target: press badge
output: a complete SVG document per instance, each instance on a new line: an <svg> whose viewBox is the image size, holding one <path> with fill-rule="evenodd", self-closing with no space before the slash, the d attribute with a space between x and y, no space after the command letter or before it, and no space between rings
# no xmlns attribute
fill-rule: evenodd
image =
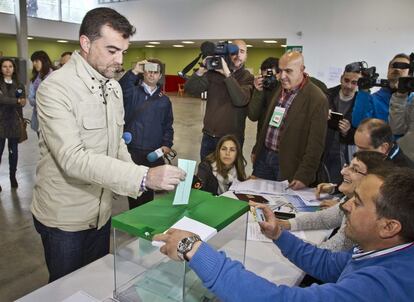
<svg viewBox="0 0 414 302"><path fill-rule="evenodd" d="M274 127L279 128L283 119L286 108L276 106L272 116L270 120L269 125Z"/></svg>

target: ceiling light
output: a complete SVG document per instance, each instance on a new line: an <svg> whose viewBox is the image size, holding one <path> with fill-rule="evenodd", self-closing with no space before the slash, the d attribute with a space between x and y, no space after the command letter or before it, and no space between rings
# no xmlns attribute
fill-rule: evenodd
<svg viewBox="0 0 414 302"><path fill-rule="evenodd" d="M58 43L68 43L68 41L66 40L57 40Z"/></svg>
<svg viewBox="0 0 414 302"><path fill-rule="evenodd" d="M156 46L152 45L147 45L149 44L145 45L145 47L150 48L154 48Z"/></svg>
<svg viewBox="0 0 414 302"><path fill-rule="evenodd" d="M246 47L253 47L253 45L247 44Z"/></svg>
<svg viewBox="0 0 414 302"><path fill-rule="evenodd" d="M288 45L282 44L281 47L286 48L287 46Z"/></svg>
<svg viewBox="0 0 414 302"><path fill-rule="evenodd" d="M171 46L175 47L180 48L184 47L184 45L179 44L175 44Z"/></svg>
<svg viewBox="0 0 414 302"><path fill-rule="evenodd" d="M187 44L193 44L196 42L192 41L183 41L180 43Z"/></svg>
<svg viewBox="0 0 414 302"><path fill-rule="evenodd" d="M151 44L156 45L162 44L160 42L156 41L151 41L147 43Z"/></svg>
<svg viewBox="0 0 414 302"><path fill-rule="evenodd" d="M27 37L28 40L31 40L35 38L28 36L30 37Z"/></svg>
<svg viewBox="0 0 414 302"><path fill-rule="evenodd" d="M263 40L264 43L271 44L275 44L278 42L275 40Z"/></svg>

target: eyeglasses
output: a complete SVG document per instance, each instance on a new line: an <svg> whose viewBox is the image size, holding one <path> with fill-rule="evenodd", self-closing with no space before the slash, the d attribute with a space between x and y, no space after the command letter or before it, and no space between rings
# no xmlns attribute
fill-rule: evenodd
<svg viewBox="0 0 414 302"><path fill-rule="evenodd" d="M357 170L354 166L346 164L344 164L343 167L343 169L348 169L353 173L357 173L362 175L365 176L368 174Z"/></svg>

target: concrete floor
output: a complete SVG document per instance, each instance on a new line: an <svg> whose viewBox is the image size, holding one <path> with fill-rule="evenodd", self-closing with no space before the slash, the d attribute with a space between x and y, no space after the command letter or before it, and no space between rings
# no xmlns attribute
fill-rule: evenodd
<svg viewBox="0 0 414 302"><path fill-rule="evenodd" d="M36 165L39 155L37 144L37 135L29 129L29 140L19 145L19 159L17 177L20 187L16 190L11 190L8 175L8 169L7 146L3 154L0 170L0 184L4 190L0 194L0 301L12 301L46 284L48 279L48 274L44 259L43 250L40 237L34 228L30 208ZM199 161L199 153L201 138L202 120L205 103L197 99L191 98L170 96L173 104L175 134L173 147L178 153L177 157ZM244 152L248 165L246 171L247 175L251 174L250 152L254 143L256 132L256 124L246 120L246 126ZM114 215L128 209L126 198L120 198L113 205ZM25 117L31 117L31 110L28 104L25 109Z"/></svg>

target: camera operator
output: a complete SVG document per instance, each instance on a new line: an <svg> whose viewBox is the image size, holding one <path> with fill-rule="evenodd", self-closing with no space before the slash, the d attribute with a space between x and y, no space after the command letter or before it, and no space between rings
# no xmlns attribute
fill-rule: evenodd
<svg viewBox="0 0 414 302"><path fill-rule="evenodd" d="M378 118L386 121L388 120L389 106L392 93L397 87L399 77L405 77L408 75L410 58L405 54L401 53L394 56L394 57L390 62L388 68L387 78L389 82L389 87L383 87L371 95L368 89L361 89L356 98L356 99L352 115L352 124L356 129L361 121L367 118Z"/></svg>
<svg viewBox="0 0 414 302"><path fill-rule="evenodd" d="M331 182L339 184L342 180L341 170L344 164L349 164L354 152L352 147L354 146L354 141L353 137L356 129L351 125L352 113L357 93L357 87L358 80L361 76L361 72L352 68L352 64L348 64L345 68L340 80L340 85L333 87L328 90L329 112L328 128L325 145L324 158L324 164L328 170Z"/></svg>
<svg viewBox="0 0 414 302"><path fill-rule="evenodd" d="M406 155L414 162L414 106L413 102L414 98L414 79L411 74L411 78L406 78L408 81L404 86L401 79L398 86L397 92L393 93L390 101L389 116L389 123L394 135L403 135L397 142ZM413 57L414 59L414 54L412 54L411 65L414 65Z"/></svg>
<svg viewBox="0 0 414 302"><path fill-rule="evenodd" d="M248 107L248 118L253 122L257 121L257 129L256 140L257 140L263 123L268 105L275 94L280 84L278 80L279 78L279 74L278 65L279 59L274 57L267 57L262 63L260 67L261 73L259 76L255 77L253 94ZM251 155L252 164L256 158L255 153L256 146L254 146Z"/></svg>
<svg viewBox="0 0 414 302"><path fill-rule="evenodd" d="M245 42L241 40L236 40L232 43L238 46L238 53L229 55L229 65L223 57L221 58L222 68L213 70L208 70L204 67L200 67L189 79L185 85L185 91L192 95L199 96L202 92L207 91L206 110L204 118L203 135L200 152L201 161L209 154L215 150L217 143L222 136L229 134L236 135L242 147L244 142L245 121L247 113L247 106L249 102L253 85L254 77L243 67L247 57L247 47Z"/></svg>

